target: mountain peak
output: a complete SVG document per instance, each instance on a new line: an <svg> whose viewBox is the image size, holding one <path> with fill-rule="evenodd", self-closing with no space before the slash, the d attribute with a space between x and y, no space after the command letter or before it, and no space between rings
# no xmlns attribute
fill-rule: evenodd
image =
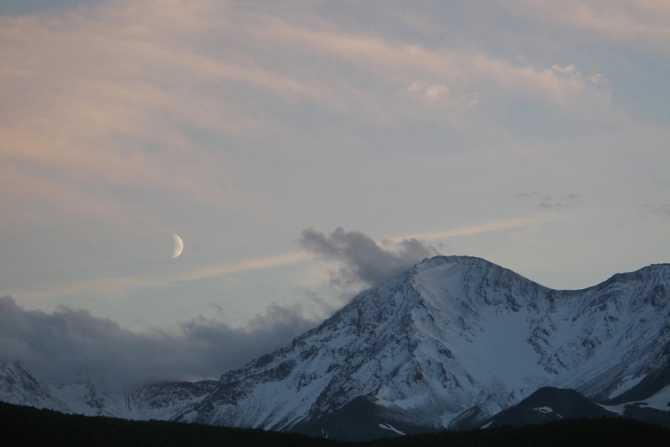
<svg viewBox="0 0 670 447"><path fill-rule="evenodd" d="M128 401L141 406L148 402L180 421L287 431L293 430L316 435L327 431L331 437L347 439L350 434L333 432L356 420L362 424L356 435L362 438L430 430L471 428L523 400L542 387L573 389L599 404L622 404L633 401L661 402L670 392L670 264L649 266L635 272L616 275L601 284L582 290L552 290L484 259L466 256L438 256L426 260L375 288L363 292L319 326L294 339L290 345L260 357L240 369L225 373L219 381L190 389L178 386L180 397L162 399L162 388L173 394L172 387L156 388ZM138 410L132 415L158 414Z"/></svg>
<svg viewBox="0 0 670 447"><path fill-rule="evenodd" d="M427 259L374 289L366 291L318 327L295 339L292 345L261 358L243 368L223 376L218 389L201 406L183 415L183 420L285 430L297 427L303 430L332 413L346 411L347 404L362 395L386 414L394 414L394 423L437 428L453 426L463 414L477 414L480 421L514 404L543 385L576 388L605 402L634 387L648 370L660 364L663 350L646 338L633 343L627 341L641 333L662 335L663 344L670 342L664 321L653 314L660 303L667 302L667 292L646 282L648 273L665 278L666 267L650 267L637 274L617 277L610 283L579 291L559 291L546 288L509 270L479 258L466 256L440 256ZM646 353L643 360L633 360L641 352ZM263 403L264 412L254 402Z"/></svg>

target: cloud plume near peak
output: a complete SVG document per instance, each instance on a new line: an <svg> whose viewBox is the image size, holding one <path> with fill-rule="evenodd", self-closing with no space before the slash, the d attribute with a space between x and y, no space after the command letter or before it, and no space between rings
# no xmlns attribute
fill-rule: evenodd
<svg viewBox="0 0 670 447"><path fill-rule="evenodd" d="M416 239L406 239L397 243L385 242L384 245L389 245L392 249L386 249L368 236L358 231L346 231L342 228L337 228L329 236L310 228L303 231L299 243L306 249L326 259L338 261L344 264L337 275L332 278L332 282L346 285L361 282L370 287L376 286L409 268L424 259L440 254L434 247L427 245Z"/></svg>

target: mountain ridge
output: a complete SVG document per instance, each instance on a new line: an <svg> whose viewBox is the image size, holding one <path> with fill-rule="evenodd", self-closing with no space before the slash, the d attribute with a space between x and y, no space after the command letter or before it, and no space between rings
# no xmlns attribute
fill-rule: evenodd
<svg viewBox="0 0 670 447"><path fill-rule="evenodd" d="M294 339L291 344L256 359L241 368L226 373L204 393L156 414L179 421L283 431L299 431L317 435L328 428L331 436L349 440L347 432L332 433L334 420L350 421L354 400L370 414L358 436L470 428L520 402L538 389L548 386L575 390L601 405L619 405L634 401L651 400L670 385L670 325L668 321L670 298L670 264L654 264L629 273L616 274L597 285L577 290L556 290L540 285L512 271L474 256L440 256L427 259L378 287L363 292L321 324Z"/></svg>
<svg viewBox="0 0 670 447"><path fill-rule="evenodd" d="M646 310L643 326L652 318L649 306L655 311L667 305L667 300L656 299L660 293L667 297L666 288L656 289L658 276L667 284L668 265L650 266L628 274L616 275L599 285L576 291L556 291L533 282L511 271L475 257L436 257L427 260L376 289L365 292L318 327L295 339L293 344L223 377L218 392L205 399L198 408L182 416L182 420L204 423L224 421L286 431L304 419L315 420L337 410L359 396L367 396L388 410L393 409L401 421L437 428L447 426L462 413L478 407L483 418L508 407L542 386L553 385L577 389L605 402L630 385L638 372L625 376L626 365L609 358L614 349L603 353L601 347L618 348L624 345L627 333L637 322L623 322L622 309L632 306L639 311ZM634 362L639 353L652 351L651 361L645 356L641 368L654 367L660 354L649 343L634 347L625 359ZM565 336L564 328L576 322L581 326L578 336ZM319 384L318 397L299 392L315 381ZM263 415L254 399L267 404L274 411ZM667 335L667 325L656 326L657 334ZM287 401L283 396L297 394L299 401ZM515 316L525 313L526 328ZM507 349L511 339L515 350ZM482 331L489 335L482 342ZM650 337L656 344L660 337ZM311 369L307 365L321 365Z"/></svg>

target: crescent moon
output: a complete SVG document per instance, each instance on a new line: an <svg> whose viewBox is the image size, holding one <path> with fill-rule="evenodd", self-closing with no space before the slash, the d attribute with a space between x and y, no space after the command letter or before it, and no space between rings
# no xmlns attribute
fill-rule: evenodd
<svg viewBox="0 0 670 447"><path fill-rule="evenodd" d="M174 244L174 248L172 258L173 259L177 257L182 253L183 249L183 242L181 238L177 235L173 233Z"/></svg>

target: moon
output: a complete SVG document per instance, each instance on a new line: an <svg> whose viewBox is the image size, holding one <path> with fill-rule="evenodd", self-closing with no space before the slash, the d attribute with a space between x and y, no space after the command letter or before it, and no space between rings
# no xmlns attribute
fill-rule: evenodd
<svg viewBox="0 0 670 447"><path fill-rule="evenodd" d="M182 253L183 249L183 242L181 238L177 235L173 233L174 244L174 248L172 258L173 259L177 257Z"/></svg>

